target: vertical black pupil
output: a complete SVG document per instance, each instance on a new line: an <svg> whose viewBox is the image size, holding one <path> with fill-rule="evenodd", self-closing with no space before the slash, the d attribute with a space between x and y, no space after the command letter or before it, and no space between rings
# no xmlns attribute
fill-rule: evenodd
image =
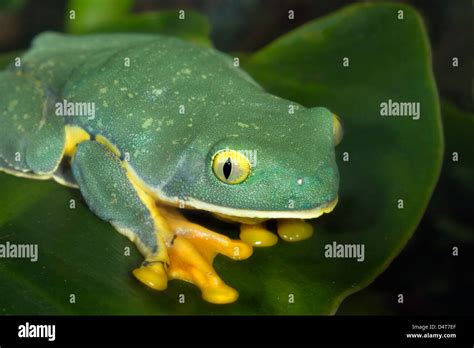
<svg viewBox="0 0 474 348"><path fill-rule="evenodd" d="M223 173L226 179L228 179L231 173L232 167L231 160L229 157L225 163L224 162L223 169Z"/></svg>

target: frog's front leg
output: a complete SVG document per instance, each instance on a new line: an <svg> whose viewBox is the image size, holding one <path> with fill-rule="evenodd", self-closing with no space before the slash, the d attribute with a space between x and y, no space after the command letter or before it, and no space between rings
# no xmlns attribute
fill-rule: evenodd
<svg viewBox="0 0 474 348"><path fill-rule="evenodd" d="M89 208L101 218L111 223L119 232L123 234L136 244L140 252L145 256L145 260L137 276L149 286L158 290L164 290L167 286L167 280L166 269L169 259L165 243L173 238L172 234L165 220L158 214L147 207L147 203L131 183L121 160L105 146L95 141L84 141L77 146L71 165L74 177Z"/></svg>

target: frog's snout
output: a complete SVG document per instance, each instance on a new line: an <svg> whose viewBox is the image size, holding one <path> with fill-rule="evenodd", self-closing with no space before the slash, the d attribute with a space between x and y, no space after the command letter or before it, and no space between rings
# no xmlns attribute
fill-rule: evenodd
<svg viewBox="0 0 474 348"><path fill-rule="evenodd" d="M286 200L294 202L294 209L313 209L325 206L336 199L337 195L337 182L324 180L326 178L323 176L298 175L291 180L292 184L288 187L289 191Z"/></svg>

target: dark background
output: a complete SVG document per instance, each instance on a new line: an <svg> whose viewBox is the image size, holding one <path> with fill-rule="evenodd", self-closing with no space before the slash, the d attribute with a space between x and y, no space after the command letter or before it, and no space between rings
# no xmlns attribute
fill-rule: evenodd
<svg viewBox="0 0 474 348"><path fill-rule="evenodd" d="M431 202L420 225L407 246L386 271L367 288L349 297L341 306L338 314L438 314L465 315L474 313L473 299L474 291L474 236L472 220L474 204L469 190L453 178L447 160ZM252 52L269 43L281 35L309 21L354 2L345 0L276 0L184 0L170 1L137 0L133 11L157 11L165 9L194 9L207 17L210 22L212 40L216 48L228 52ZM464 111L473 112L472 79L473 8L471 0L413 0L400 2L409 4L417 8L424 18L432 46L433 68L442 102L449 101ZM0 0L0 52L26 49L34 35L46 30L63 31L66 1L54 0ZM459 69L452 69L451 63L452 57L459 57ZM459 246L459 257L446 257L452 253L453 246ZM295 11L295 19L290 21L287 16L290 9ZM402 292L405 302L399 305L396 298ZM438 271L433 272L433 263Z"/></svg>

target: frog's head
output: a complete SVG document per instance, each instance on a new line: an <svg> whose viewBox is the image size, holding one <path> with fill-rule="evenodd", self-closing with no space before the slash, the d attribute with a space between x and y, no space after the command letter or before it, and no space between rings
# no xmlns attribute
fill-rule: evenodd
<svg viewBox="0 0 474 348"><path fill-rule="evenodd" d="M178 168L173 177L164 188L165 194L181 198L191 207L208 211L225 217L262 219L279 218L295 218L310 219L332 210L337 202L339 178L334 149L341 138L342 128L337 118L328 110L324 108L301 109L297 114L271 120L253 119L245 123L237 122L237 129L228 124L224 133L222 129L211 131L211 146L205 149L200 145L191 146L182 159Z"/></svg>

